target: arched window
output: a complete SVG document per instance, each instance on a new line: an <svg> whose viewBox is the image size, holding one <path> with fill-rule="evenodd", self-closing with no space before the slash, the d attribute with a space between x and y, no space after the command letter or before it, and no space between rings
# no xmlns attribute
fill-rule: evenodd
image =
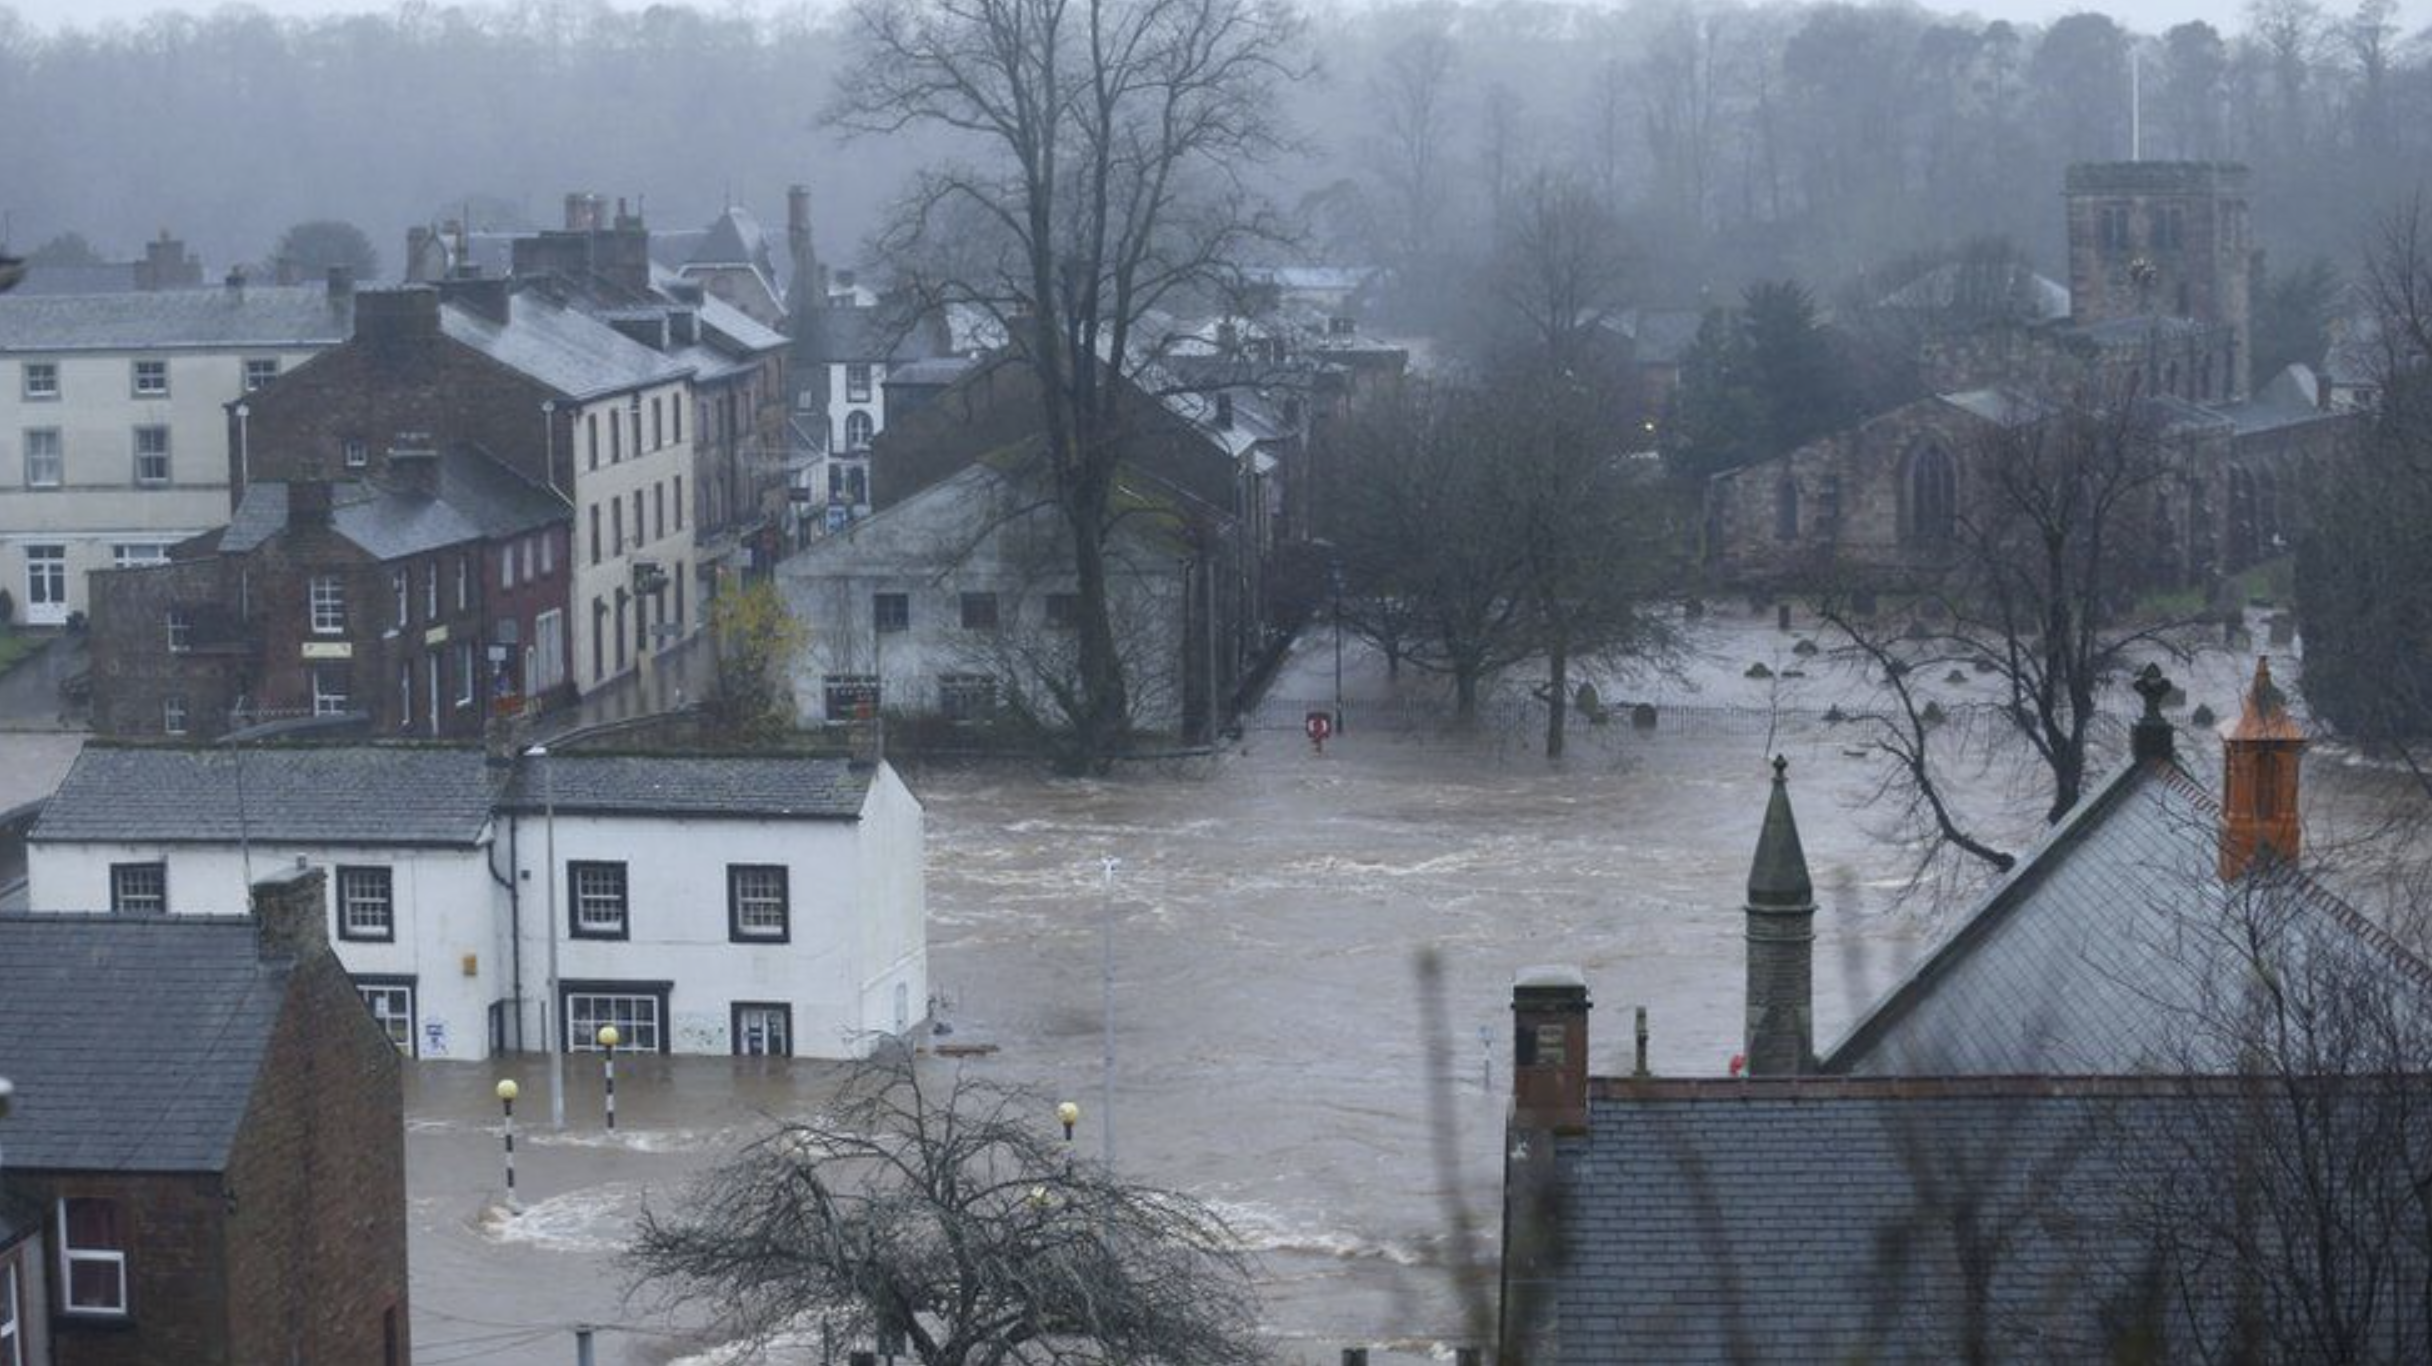
<svg viewBox="0 0 2432 1366"><path fill-rule="evenodd" d="M868 448L874 436L874 422L867 411L856 409L848 414L845 425L846 447L848 451L860 451Z"/></svg>
<svg viewBox="0 0 2432 1366"><path fill-rule="evenodd" d="M1800 519L1800 496L1797 482L1792 476L1784 475L1777 482L1775 488L1775 536L1778 541L1789 542L1798 539Z"/></svg>
<svg viewBox="0 0 2432 1366"><path fill-rule="evenodd" d="M1927 546L1946 545L1954 535L1956 518L1956 471L1950 456L1937 445L1928 444L1917 449L1910 457L1905 483L1908 534L1912 543Z"/></svg>

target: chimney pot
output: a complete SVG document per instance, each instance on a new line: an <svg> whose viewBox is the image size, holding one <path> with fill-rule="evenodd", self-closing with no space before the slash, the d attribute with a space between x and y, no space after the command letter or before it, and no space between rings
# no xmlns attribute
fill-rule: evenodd
<svg viewBox="0 0 2432 1366"><path fill-rule="evenodd" d="M262 960L297 959L328 950L323 870L305 865L300 857L297 866L259 879L251 888L252 911L256 924L257 951Z"/></svg>
<svg viewBox="0 0 2432 1366"><path fill-rule="evenodd" d="M1561 1133L1583 1133L1588 1127L1587 1082L1588 1014L1592 1007L1583 974L1574 966L1552 965L1523 969L1515 978L1512 1002L1514 1019L1513 1128L1548 1129Z"/></svg>
<svg viewBox="0 0 2432 1366"><path fill-rule="evenodd" d="M326 285L328 296L333 302L350 298L353 291L353 280L351 268L345 265L331 265L326 271Z"/></svg>

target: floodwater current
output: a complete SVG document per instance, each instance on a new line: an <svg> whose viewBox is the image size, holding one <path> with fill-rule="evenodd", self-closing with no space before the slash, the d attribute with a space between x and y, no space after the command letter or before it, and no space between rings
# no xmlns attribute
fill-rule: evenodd
<svg viewBox="0 0 2432 1366"><path fill-rule="evenodd" d="M1640 692L1672 698L1655 728L1578 725L1568 759L1549 766L1519 723L1455 743L1408 719L1375 663L1353 650L1346 727L1319 755L1300 734L1303 710L1333 690L1331 639L1305 640L1266 704L1224 754L1088 780L1052 780L1023 767L916 768L906 775L927 806L931 972L953 1040L997 1049L958 1064L1084 1107L1076 1144L1098 1152L1111 1117L1114 1162L1125 1175L1199 1195L1225 1213L1254 1252L1278 1361L1334 1362L1342 1346L1371 1345L1379 1362L1442 1355L1481 1332L1463 1305L1492 1302L1492 1270L1464 1298L1462 1268L1492 1266L1512 975L1539 962L1578 964L1593 990L1591 1067L1607 1074L1630 1069L1633 1007L1647 1008L1656 1073L1719 1075L1740 1043L1744 880L1767 793L1768 753L1785 752L1819 903L1815 1007L1821 1045L1914 959L1932 926L1905 886L1914 852L1884 838L1877 760L1817 716L1828 700L1742 679L1749 658L1798 663L1767 625L1743 625L1709 662ZM548 1129L545 1062L415 1065L408 1095L415 1361L422 1364L573 1361L573 1324L596 1323L603 1365L727 1359L644 1299L628 1301L614 1255L644 1200L660 1206L778 1116L817 1108L835 1065L710 1057L620 1061L618 1133L602 1131L596 1065L574 1060L565 1132ZM522 1215L502 1214L493 1080L519 1077ZM1425 1037L1417 959L1429 947L1442 956L1440 1037ZM1111 1113L1102 1068L1102 970L1111 915L1114 1060ZM1449 1170L1434 1156L1430 1098L1445 1099L1456 1123ZM816 1343L772 1354L773 1361L823 1361ZM1456 1239L1456 1203L1479 1234Z"/></svg>

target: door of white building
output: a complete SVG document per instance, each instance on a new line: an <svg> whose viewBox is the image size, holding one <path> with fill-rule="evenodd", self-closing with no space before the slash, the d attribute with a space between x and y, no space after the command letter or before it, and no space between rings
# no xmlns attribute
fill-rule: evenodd
<svg viewBox="0 0 2432 1366"><path fill-rule="evenodd" d="M25 621L32 625L57 625L65 622L68 615L68 584L65 546L56 544L25 546L27 577L25 599Z"/></svg>

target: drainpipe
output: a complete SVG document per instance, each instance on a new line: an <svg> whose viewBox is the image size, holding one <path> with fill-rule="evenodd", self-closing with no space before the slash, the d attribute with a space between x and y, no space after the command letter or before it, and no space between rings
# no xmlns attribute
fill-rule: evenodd
<svg viewBox="0 0 2432 1366"><path fill-rule="evenodd" d="M511 996L514 1012L511 1030L515 1051L524 1052L524 1019L523 976L521 965L520 890L517 876L521 867L519 852L519 818L509 815L509 839L510 869L507 875L500 875L494 861L495 837L491 847L492 857L485 857L485 863L493 880L506 888L510 896L510 950Z"/></svg>

